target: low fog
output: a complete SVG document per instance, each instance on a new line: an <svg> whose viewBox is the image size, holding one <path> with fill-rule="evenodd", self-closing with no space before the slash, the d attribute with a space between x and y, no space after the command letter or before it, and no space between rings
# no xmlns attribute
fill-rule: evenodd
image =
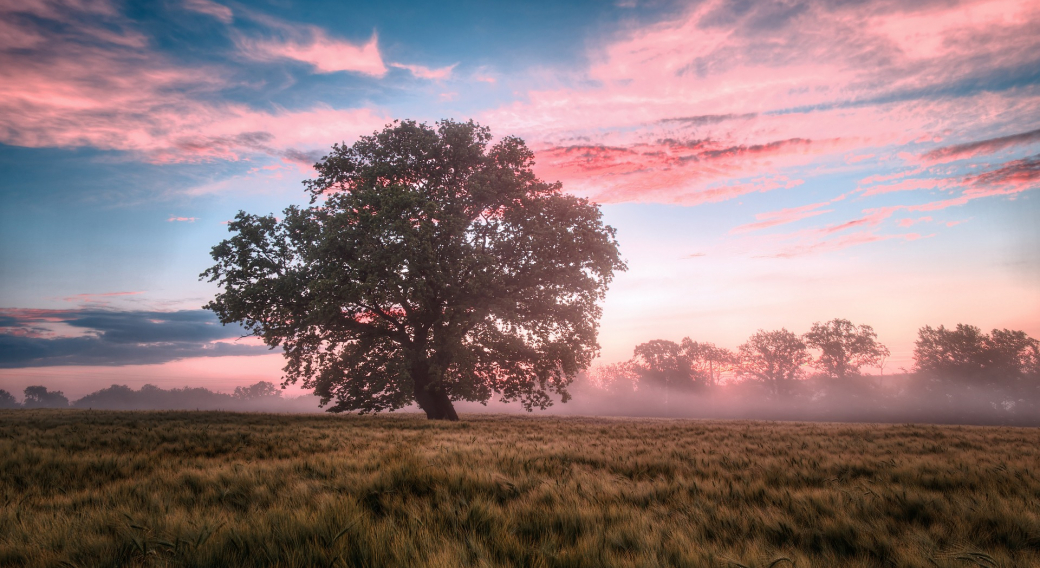
<svg viewBox="0 0 1040 568"><path fill-rule="evenodd" d="M929 423L1040 426L1040 343L1021 331L997 330L987 333L974 326L959 324L954 328L921 327L915 347L913 372L882 374L888 351L869 327L838 319L815 325L801 337L786 330L758 331L734 351L685 338L680 342L656 339L636 346L630 360L581 372L567 388L571 400L563 404L558 392L552 406L532 414L637 417L803 421ZM66 408L120 410L214 410L297 413L323 411L316 396L286 397L277 385L263 380L247 387L237 387L233 393L221 393L202 388L163 389L149 384L137 390L116 384L73 401L43 385L26 387L21 402L11 393L0 389L0 408ZM526 413L519 403L504 403L493 399L486 404L455 401L455 408L462 413ZM414 405L397 412L420 412ZM875 374L863 373L862 368L879 369Z"/></svg>
<svg viewBox="0 0 1040 568"><path fill-rule="evenodd" d="M276 412L291 413L320 412L317 397L309 395L294 397L285 397L277 385L265 380L246 387L237 387L233 393L222 393L199 387L165 389L152 385L145 385L136 390L124 385L114 385L71 401L60 391L53 391L42 385L26 387L23 398L20 402L10 393L0 389L0 408L64 408L110 410L216 410L254 412Z"/></svg>
<svg viewBox="0 0 1040 568"><path fill-rule="evenodd" d="M932 381L924 382L914 374L856 377L843 384L822 377L806 378L797 385L797 392L778 400L759 383L732 381L708 391L675 390L643 382L617 382L604 385L583 372L569 388L572 399L565 403L557 401L549 408L528 413L517 403L504 403L493 400L484 405L474 402L456 402L459 413L500 413L524 415L593 416L790 421L909 423L1040 426L1040 397L1025 398L1006 391L976 388L971 385L955 384L939 390ZM324 412L315 396L284 397L273 383L262 382L247 388L267 388L269 393L257 396L241 392L229 394L198 388L167 389L146 385L137 391L125 386L115 385L70 402L59 391L46 391L45 396L25 397L20 403L12 396L0 401L0 408L63 408L113 410L215 410L249 412L306 413ZM422 412L416 407L409 406L396 413Z"/></svg>

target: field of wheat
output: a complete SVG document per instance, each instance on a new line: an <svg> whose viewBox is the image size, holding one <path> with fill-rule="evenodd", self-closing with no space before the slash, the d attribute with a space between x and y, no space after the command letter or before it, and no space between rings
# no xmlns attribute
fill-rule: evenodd
<svg viewBox="0 0 1040 568"><path fill-rule="evenodd" d="M0 566L545 566L574 567L639 566L796 567L875 566L1040 566L1040 429L950 426L866 425L678 420L468 416L460 423L434 423L414 415L344 416L211 413L0 410Z"/></svg>

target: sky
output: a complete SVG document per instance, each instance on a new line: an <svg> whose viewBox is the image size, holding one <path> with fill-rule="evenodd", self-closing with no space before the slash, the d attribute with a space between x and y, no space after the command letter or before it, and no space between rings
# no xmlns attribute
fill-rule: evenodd
<svg viewBox="0 0 1040 568"><path fill-rule="evenodd" d="M1040 4L1035 1L834 1L398 2L168 0L142 3L107 0L0 0L0 387L19 394L26 385L43 384L74 398L113 384L205 387L220 391L281 376L282 357L200 309L218 290L197 276L211 264L210 248L228 236L226 222L240 210L262 215L307 202L301 181L314 175L311 165L335 143L350 143L396 119L474 119L498 136L520 135L535 152L537 175L602 204L605 221L614 227L629 270L617 276L603 304L601 364L626 360L641 341L688 337L734 349L759 328L806 332L813 322L842 318L872 326L893 354L886 371L910 368L918 328L962 323L1040 333Z"/></svg>

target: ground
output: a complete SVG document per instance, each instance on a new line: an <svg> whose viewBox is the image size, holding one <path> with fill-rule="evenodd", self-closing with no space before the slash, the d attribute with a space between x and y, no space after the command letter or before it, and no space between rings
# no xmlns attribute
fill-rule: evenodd
<svg viewBox="0 0 1040 568"><path fill-rule="evenodd" d="M827 424L725 421L529 417L466 415L461 423L430 422L416 415L360 416L247 414L207 412L132 412L0 410L0 566L716 566L720 567L849 566L1040 566L1040 429L995 427Z"/></svg>

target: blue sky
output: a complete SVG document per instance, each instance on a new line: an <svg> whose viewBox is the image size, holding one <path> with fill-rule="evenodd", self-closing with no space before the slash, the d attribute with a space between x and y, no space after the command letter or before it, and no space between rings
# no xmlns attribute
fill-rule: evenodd
<svg viewBox="0 0 1040 568"><path fill-rule="evenodd" d="M688 337L734 348L758 328L804 331L815 321L843 317L873 326L893 351L893 365L907 367L918 327L960 322L1040 333L1040 197L1040 10L1034 2L758 2L416 3L266 2L33 0L0 4L0 298L3 348L0 388L17 391L43 378L78 395L116 381L203 385L220 390L281 375L278 355L223 348L200 319L196 340L160 355L144 341L119 345L125 358L13 357L16 344L46 354L88 335L103 343L109 328L69 324L99 310L167 329L156 313L195 313L216 291L197 278L237 210L266 214L306 200L300 184L325 149L372 132L393 119L476 119L497 135L518 134L536 151L538 175L603 204L630 267L607 296L601 338L604 362L626 359L639 341Z"/></svg>

